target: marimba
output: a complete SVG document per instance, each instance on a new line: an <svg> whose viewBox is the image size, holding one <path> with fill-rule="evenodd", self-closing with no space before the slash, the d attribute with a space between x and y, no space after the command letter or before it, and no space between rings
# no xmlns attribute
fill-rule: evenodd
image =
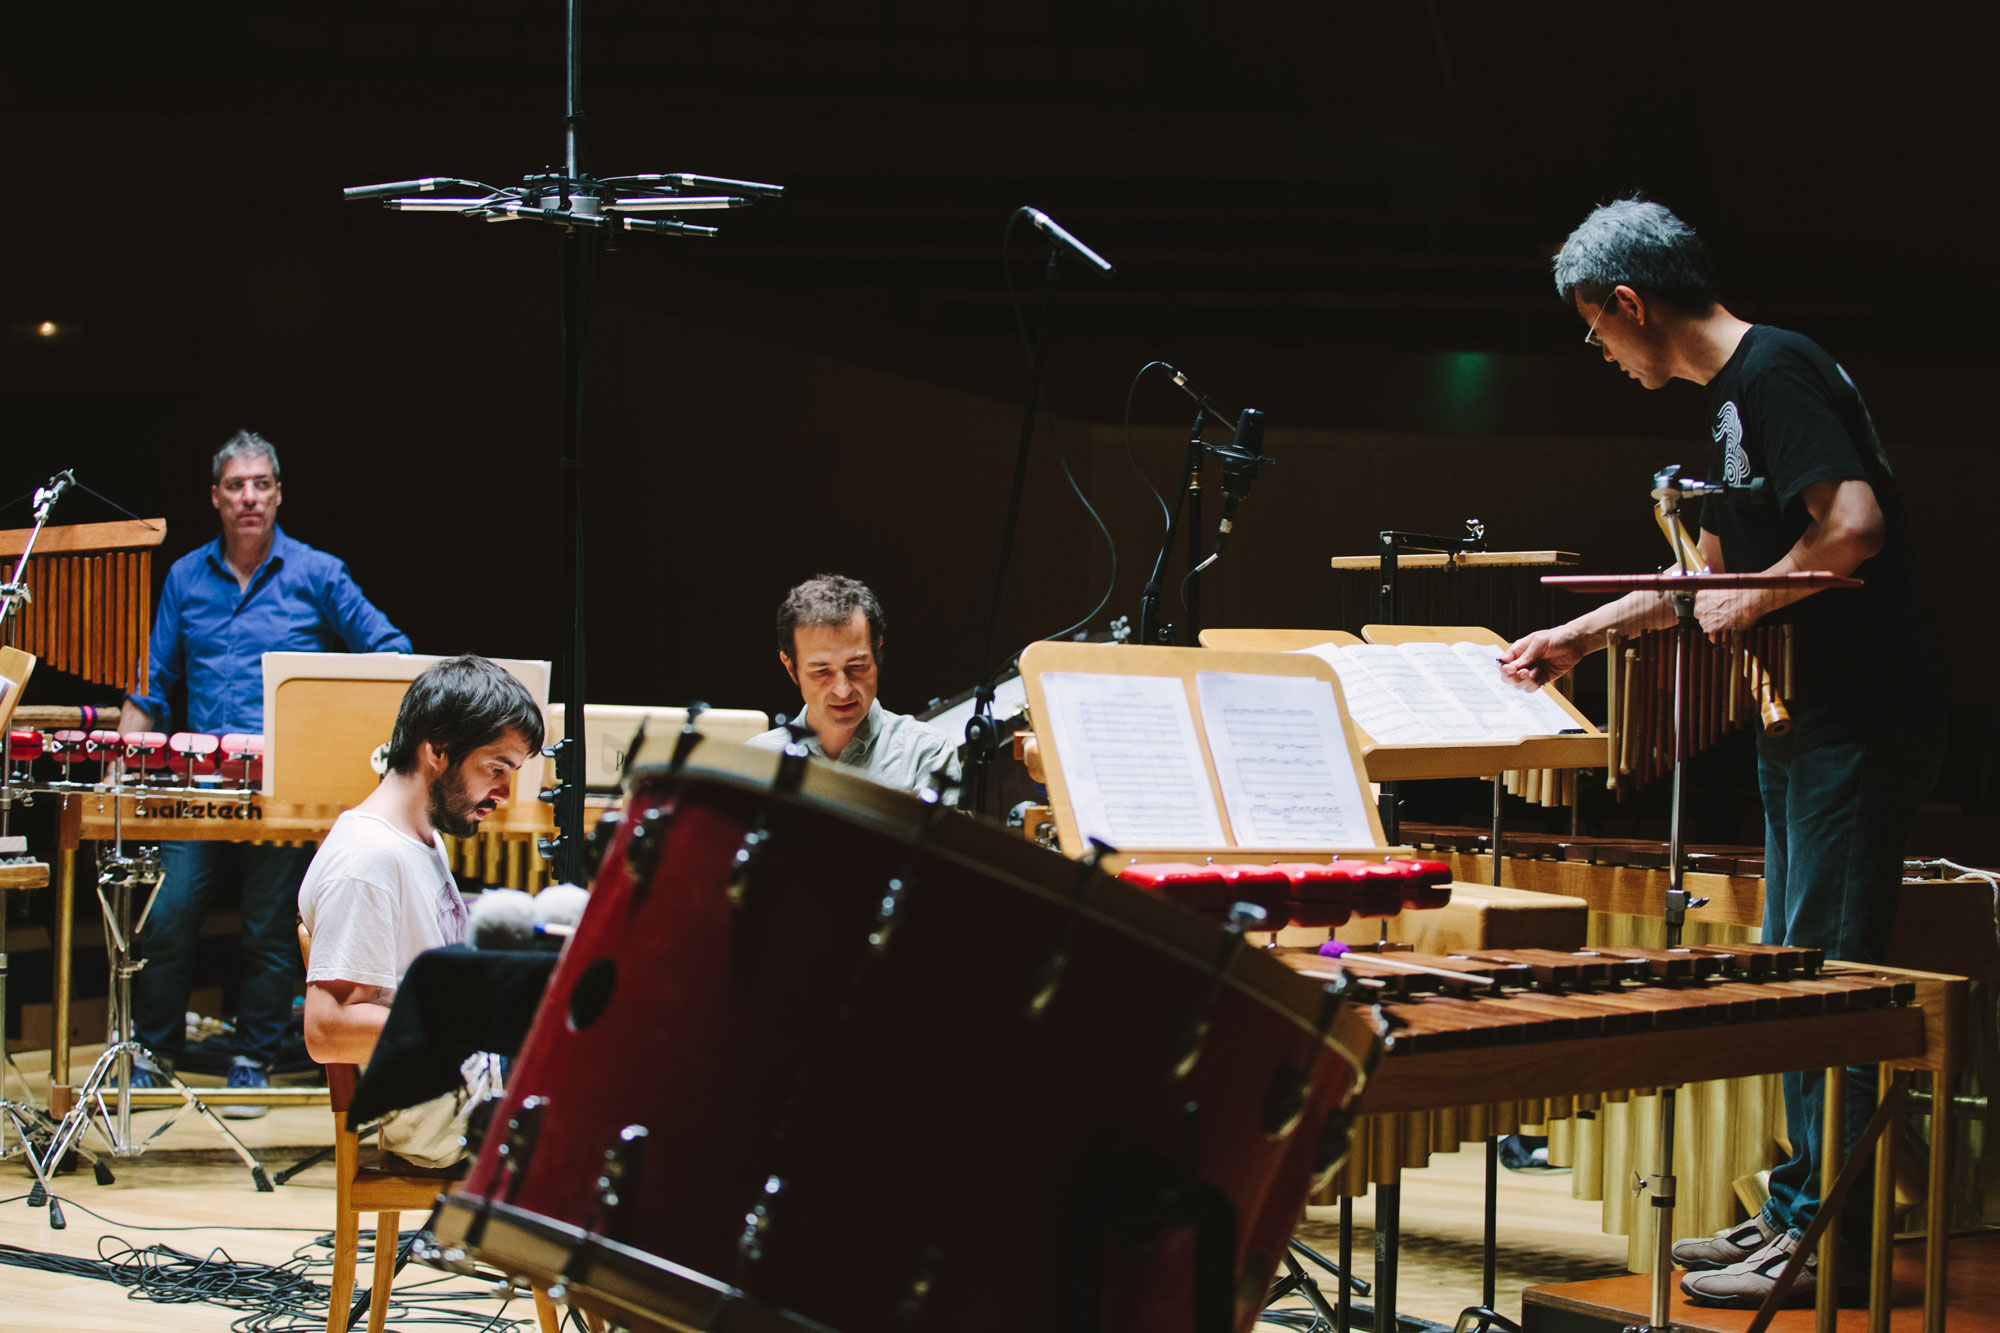
<svg viewBox="0 0 2000 1333"><path fill-rule="evenodd" d="M1346 979L1374 994L1393 1030L1389 1050L1363 1090L1352 1150L1330 1192L1349 1197L1393 1179L1411 1154L1412 1135L1429 1137L1437 1110L1504 1106L1540 1108L1534 1122L1582 1099L1788 1070L1872 1064L1933 1072L1940 1091L1949 1088L1969 984L1962 978L1906 970L1823 962L1816 950L1749 944L1672 950L1478 951L1441 956L1352 954L1333 960L1310 950L1278 949L1280 959L1307 976ZM1949 1183L1948 1097L1938 1096L1928 1199L1930 1247L1926 1294L1927 1317L1941 1318ZM1393 1275L1385 1298L1378 1288L1377 1320L1393 1312ZM1377 1225L1394 1227L1392 1192L1385 1200Z"/></svg>

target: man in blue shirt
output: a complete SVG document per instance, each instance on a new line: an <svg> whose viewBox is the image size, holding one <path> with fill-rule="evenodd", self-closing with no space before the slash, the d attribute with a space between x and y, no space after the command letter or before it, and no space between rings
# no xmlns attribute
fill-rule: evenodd
<svg viewBox="0 0 2000 1333"><path fill-rule="evenodd" d="M246 430L231 438L213 457L211 499L221 521L221 537L177 560L168 573L150 638L150 693L126 697L120 731L169 730L175 690L186 687L184 730L215 735L263 732L262 653L278 651L411 652L410 640L364 597L341 560L289 538L274 522L282 497L279 462L271 443ZM144 962L133 982L136 1037L168 1071L182 1052L194 952L211 896L229 879L241 882L243 971L230 1087L265 1087L290 1015L299 958L295 933L297 891L316 848L191 841L162 845L162 878L139 941ZM261 1106L226 1107L224 1114L242 1118L264 1114ZM162 1071L141 1069L142 1086Z"/></svg>

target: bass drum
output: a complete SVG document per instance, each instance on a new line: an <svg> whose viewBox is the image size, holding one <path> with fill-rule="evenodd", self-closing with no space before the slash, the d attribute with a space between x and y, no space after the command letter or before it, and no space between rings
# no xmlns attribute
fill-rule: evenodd
<svg viewBox="0 0 2000 1333"><path fill-rule="evenodd" d="M526 1279L563 1285L571 1301L631 1327L685 1329L1248 1329L1313 1182L1344 1148L1345 1108L1380 1050L1379 1017L1246 945L1240 934L922 798L888 790L825 764L713 740L697 742L678 768L643 771L470 1174L433 1218L437 1242Z"/></svg>

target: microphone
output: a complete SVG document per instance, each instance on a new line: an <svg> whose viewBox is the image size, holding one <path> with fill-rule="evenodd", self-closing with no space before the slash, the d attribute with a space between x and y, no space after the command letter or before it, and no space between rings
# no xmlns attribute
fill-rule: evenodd
<svg viewBox="0 0 2000 1333"><path fill-rule="evenodd" d="M455 185L467 183L451 177L427 177L420 179L343 188L343 198L351 201L393 197L399 195L429 193L444 185Z"/></svg>
<svg viewBox="0 0 2000 1333"><path fill-rule="evenodd" d="M1251 486L1261 469L1275 461L1263 456L1262 447L1265 415L1260 409L1246 408L1242 413L1231 449L1223 454L1223 488L1224 500L1217 541L1217 555L1232 530L1237 506L1248 496Z"/></svg>
<svg viewBox="0 0 2000 1333"><path fill-rule="evenodd" d="M1162 363L1172 379L1204 411L1220 420L1234 433L1238 428L1237 421L1218 404L1184 372L1169 364Z"/></svg>
<svg viewBox="0 0 2000 1333"><path fill-rule="evenodd" d="M1040 210L1030 206L1024 206L1023 210L1036 227L1079 258L1096 268L1107 278L1115 273L1112 264Z"/></svg>
<svg viewBox="0 0 2000 1333"><path fill-rule="evenodd" d="M532 897L536 924L546 932L559 927L561 933L566 934L573 930L582 918L589 901L589 891L574 884L553 884Z"/></svg>
<svg viewBox="0 0 2000 1333"><path fill-rule="evenodd" d="M470 910L468 938L474 948L487 949L525 950L534 948L537 916L533 897L521 890L494 887L479 894Z"/></svg>

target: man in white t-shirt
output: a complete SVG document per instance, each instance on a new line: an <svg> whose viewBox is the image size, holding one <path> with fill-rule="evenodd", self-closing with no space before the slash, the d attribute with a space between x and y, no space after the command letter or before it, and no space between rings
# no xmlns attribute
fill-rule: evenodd
<svg viewBox="0 0 2000 1333"><path fill-rule="evenodd" d="M419 952L465 940L468 914L451 874L441 832L464 838L475 833L481 820L509 798L515 773L542 746L542 712L518 679L484 658L463 655L434 665L415 680L401 702L387 758L387 772L375 792L339 818L319 848L300 888L298 911L311 939L305 1006L305 1035L308 1052L321 1063L365 1064L373 1053L401 978ZM464 1156L463 1142L428 1105L390 1117L382 1126L381 1146L422 1167L444 1167Z"/></svg>

